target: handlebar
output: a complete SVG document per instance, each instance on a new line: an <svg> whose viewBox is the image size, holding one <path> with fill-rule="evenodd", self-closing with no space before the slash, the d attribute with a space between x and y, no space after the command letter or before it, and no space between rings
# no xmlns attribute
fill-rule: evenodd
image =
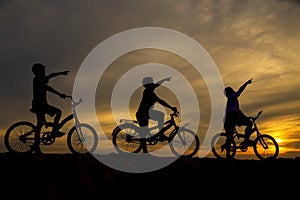
<svg viewBox="0 0 300 200"><path fill-rule="evenodd" d="M72 97L73 96L67 95L66 98L70 98L72 101L73 107L77 106L78 105L83 102L82 98L80 98L76 103L75 99L74 101Z"/></svg>
<svg viewBox="0 0 300 200"><path fill-rule="evenodd" d="M254 121L258 118L259 118L259 117L262 113L264 111L259 111L256 117L252 117L253 122Z"/></svg>
<svg viewBox="0 0 300 200"><path fill-rule="evenodd" d="M172 117L178 117L179 112L177 111L174 112L169 115Z"/></svg>

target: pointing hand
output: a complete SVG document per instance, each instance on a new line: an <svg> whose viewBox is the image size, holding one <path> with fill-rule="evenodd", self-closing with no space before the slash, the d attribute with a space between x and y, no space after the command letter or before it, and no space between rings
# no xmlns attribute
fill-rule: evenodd
<svg viewBox="0 0 300 200"><path fill-rule="evenodd" d="M252 83L252 79L250 79L245 83L250 84Z"/></svg>
<svg viewBox="0 0 300 200"><path fill-rule="evenodd" d="M169 81L170 81L172 77L169 77L164 80Z"/></svg>
<svg viewBox="0 0 300 200"><path fill-rule="evenodd" d="M63 75L69 75L67 74L71 71L64 71L60 73Z"/></svg>

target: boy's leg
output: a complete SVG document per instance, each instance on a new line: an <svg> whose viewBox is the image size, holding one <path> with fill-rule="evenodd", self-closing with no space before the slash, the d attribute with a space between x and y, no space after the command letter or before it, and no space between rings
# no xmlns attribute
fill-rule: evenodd
<svg viewBox="0 0 300 200"><path fill-rule="evenodd" d="M245 140L243 141L248 142L250 137L253 132L253 127L252 129L253 124L250 118L245 116L246 117L242 117L240 120L241 125L242 125L246 126L244 132L245 136Z"/></svg>
<svg viewBox="0 0 300 200"><path fill-rule="evenodd" d="M224 145L224 146L221 147L221 149L226 149L226 157L227 159L231 158L230 153L230 148L232 139L233 141L233 136L236 124L236 114L234 113L230 113L228 114L227 114L225 119L224 126L225 131L226 135L226 141Z"/></svg>
<svg viewBox="0 0 300 200"><path fill-rule="evenodd" d="M155 121L157 121L159 131L163 128L164 122L164 117L165 117L163 112L156 110L151 110L149 111L150 117L151 119Z"/></svg>
<svg viewBox="0 0 300 200"><path fill-rule="evenodd" d="M63 136L58 132L59 130L58 125L60 121L61 115L62 117L62 112L59 108L52 106L48 105L47 110L47 112L46 113L52 117L54 117L53 122L53 126L52 133L56 135L57 136Z"/></svg>
<svg viewBox="0 0 300 200"><path fill-rule="evenodd" d="M152 110L151 109L150 114L151 119L157 121L158 127L159 132L161 129L162 131L162 129L164 125L165 116L163 112L156 110ZM159 136L159 140L162 141L164 141L170 139L163 133L162 132Z"/></svg>
<svg viewBox="0 0 300 200"><path fill-rule="evenodd" d="M139 134L141 138L141 147L143 151L143 153L148 153L147 146L146 141L147 143L147 139L146 139L149 134L149 130L148 125L144 126L138 128L140 128Z"/></svg>
<svg viewBox="0 0 300 200"><path fill-rule="evenodd" d="M226 139L225 144L221 146L221 147L222 152L225 148L226 150L226 157L228 160L231 156L230 152L231 142L233 140L234 128L226 127L225 130L226 135Z"/></svg>
<svg viewBox="0 0 300 200"><path fill-rule="evenodd" d="M148 125L149 121L149 117L148 115L141 112L137 112L136 114L136 118L138 122L140 128L139 130L139 134L141 138L146 138L149 134L149 130Z"/></svg>
<svg viewBox="0 0 300 200"><path fill-rule="evenodd" d="M45 114L43 113L37 113L36 116L36 121L37 121L35 133L33 134L35 134L34 139L35 137L34 142L34 144L32 146L33 151L36 153L42 153L40 149L40 135L41 129L43 125L45 118Z"/></svg>
<svg viewBox="0 0 300 200"><path fill-rule="evenodd" d="M144 114L140 112L137 112L136 114L136 118L139 124L139 134L141 138L141 143L140 148L137 149L135 153L137 153L141 150L143 150L143 153L148 153L147 147L146 140L147 135L149 135L149 127L148 129L149 116Z"/></svg>

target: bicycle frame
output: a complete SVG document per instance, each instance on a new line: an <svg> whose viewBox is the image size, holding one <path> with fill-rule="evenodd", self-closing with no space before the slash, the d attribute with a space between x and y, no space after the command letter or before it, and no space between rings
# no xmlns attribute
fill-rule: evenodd
<svg viewBox="0 0 300 200"><path fill-rule="evenodd" d="M179 128L176 123L174 118L178 115L176 113L172 113L171 115L170 113L171 119L168 120L164 122L164 127L159 131L153 135L149 138L147 139L150 141L155 141L159 138L158 137L171 128L174 127L174 128L169 135L169 142L170 140L174 134L175 133L179 130ZM135 120L131 120L121 119L120 122L121 124L130 123L137 124L138 126L138 122ZM131 137L126 139L130 140L132 143L132 141L136 141L140 142L142 138L133 138ZM116 127L115 127L112 133L112 135L118 130L118 126ZM157 126L156 126L149 128L149 131L153 130L157 128ZM155 142L153 145L156 144ZM138 128L140 128L139 126Z"/></svg>
<svg viewBox="0 0 300 200"><path fill-rule="evenodd" d="M173 135L173 133L177 132L179 128L176 123L174 118L175 116L175 114L170 114L171 118L172 119L167 120L164 124L164 127L159 131L152 136L150 137L150 141L151 139L155 139L157 138L165 132L171 128L174 127L174 128L171 132L169 136L169 137ZM152 128L149 130L157 128L157 126Z"/></svg>
<svg viewBox="0 0 300 200"><path fill-rule="evenodd" d="M81 103L82 103L82 99L81 99L77 102L76 102L71 98L73 97L67 96L68 97L72 100L72 113L67 116L62 120L59 122L58 126L58 130L59 130L68 122L73 119L74 119L75 123L75 126L79 125L80 123L78 119L75 107ZM48 127L53 127L53 122L51 122L45 121L45 125L46 127L50 126Z"/></svg>
<svg viewBox="0 0 300 200"><path fill-rule="evenodd" d="M41 144L50 145L54 143L56 138L57 138L62 136L66 134L59 131L57 135L53 134L53 130L54 122L50 122L50 119L47 123L45 115L43 119L42 129L37 129L36 125L31 122L25 120L16 122L9 126L4 136L4 141L5 145L10 152L24 153L28 152L32 152L32 146L36 140L36 134L41 134L40 140ZM98 138L96 130L90 125L86 123L79 122L76 111L75 107L82 102L81 98L78 102L73 101L72 96L66 96L72 99L72 113L68 115L59 122L57 126L58 130L63 129L61 128L67 125L65 124L73 119L71 127L65 127L69 131L66 135L67 139L67 145L70 151L75 154L80 154L95 151L98 143Z"/></svg>
<svg viewBox="0 0 300 200"><path fill-rule="evenodd" d="M67 122L72 121L70 120L74 119L74 124L69 130L68 136L75 128L76 133L78 137L81 142L85 142L86 140L82 132L82 128L81 124L78 119L76 110L76 106L78 106L81 102L82 104L82 99L80 98L78 102L75 102L72 98L71 96L66 96L72 100L72 113L70 114L62 120L60 122L58 125L58 130L61 130ZM52 122L45 122L46 129L47 127L48 126L53 127L54 123ZM54 142L53 138L50 137L50 141L47 137L46 136L46 140L44 138L44 141L48 141L46 142L51 141L48 143L51 144ZM50 132L46 134L51 134L51 132ZM41 138L42 142L43 138ZM40 133L43 134L45 133Z"/></svg>
<svg viewBox="0 0 300 200"><path fill-rule="evenodd" d="M173 127L174 127L174 128L169 135L169 142L173 134L177 132L179 128L176 123L175 120L175 116L177 116L177 114L176 113L172 113L171 115L170 113L170 119L164 122L164 124L163 128L149 138L150 141L157 140L159 137L160 136L167 131ZM149 132L150 131L157 128L157 126L151 128L150 128Z"/></svg>
<svg viewBox="0 0 300 200"><path fill-rule="evenodd" d="M257 126L256 122L255 122L257 118L261 115L262 111L260 111L257 115L256 117L251 117L251 118L253 125L252 134L255 133L256 133L256 134L255 138L259 138L259 140L258 140L262 146L263 146L266 150L268 146L264 140L262 139L261 134ZM245 134L242 134L237 131L235 127L233 138L237 137L238 139L241 138L245 138Z"/></svg>
<svg viewBox="0 0 300 200"><path fill-rule="evenodd" d="M59 130L69 121L73 119L73 114L71 114L69 115L62 120L61 121L58 125L58 130ZM27 136L28 136L34 133L35 131L36 130L32 130L28 132L21 136L23 138L25 139L23 140L28 140ZM46 121L45 119L44 125L46 128L51 127L53 127L54 123L52 122ZM41 131L40 134L43 134ZM22 140L21 137L20 139ZM34 140L33 138L32 140ZM42 138L41 139L42 141Z"/></svg>
<svg viewBox="0 0 300 200"><path fill-rule="evenodd" d="M252 135L255 131L256 135L256 138L260 136L261 134L259 131L257 126L254 120L252 120L253 124ZM245 138L245 134L241 133L239 133L236 129L235 127L233 138L237 137L237 139L244 138Z"/></svg>
<svg viewBox="0 0 300 200"><path fill-rule="evenodd" d="M75 102L72 98L71 96L66 96L72 100L72 113L67 116L59 122L58 127L58 131L62 129L62 126L63 128L65 124L73 119L74 119L74 126L72 127L75 127L77 135L81 142L84 142L85 140L84 135L83 137L82 129L80 125L81 124L78 119L76 109L75 109L78 104L82 103L82 99L80 98L78 102ZM49 122L45 121L44 124L46 128L55 126L53 122ZM49 140L51 142L48 144L52 144L54 142L53 138ZM71 127L69 131L71 131L74 129L72 128ZM46 133L48 134L48 135L52 133L50 132ZM43 141L43 138L41 138L41 141ZM31 134L29 133L24 136ZM45 134L43 133L41 132L41 134ZM46 140L48 141L47 138Z"/></svg>
<svg viewBox="0 0 300 200"><path fill-rule="evenodd" d="M61 123L60 121L58 125L58 130L59 130L69 121L73 119L73 114L71 114L69 115L62 120L61 119ZM46 127L53 127L54 123L52 122L50 122L46 121L45 124Z"/></svg>
<svg viewBox="0 0 300 200"><path fill-rule="evenodd" d="M252 133L252 135L255 131L256 135L256 138L258 138L261 134L259 130L255 121L257 120L255 119L259 119L257 118L261 115L262 111L260 111L257 115L256 117L251 117L251 120L253 124ZM241 138L245 138L245 134L239 133L235 127L234 132L233 138L237 137L238 139Z"/></svg>
<svg viewBox="0 0 300 200"><path fill-rule="evenodd" d="M171 150L176 156L191 157L196 154L199 148L200 141L196 133L190 129L184 127L188 124L179 127L176 123L175 118L178 113L171 113L169 119L165 121L163 127L157 132L158 126L150 127L147 132L151 135L147 136L145 134L141 134L141 131L143 131L143 127L139 127L137 121L132 120L120 119L121 124L117 125L114 129L112 133L112 141L115 147L118 152L135 153L139 153L141 150L144 153L148 153L147 146L153 146L160 142L168 141L167 142ZM149 132L149 130L153 132ZM153 149L149 150L152 151ZM161 145L164 146L164 144Z"/></svg>
<svg viewBox="0 0 300 200"><path fill-rule="evenodd" d="M62 120L58 125L58 130L59 130L69 121L73 119L73 114L71 114L69 115ZM26 133L21 136L20 140L22 140L23 137L25 139L23 140L28 140L27 136L32 135L30 134L34 134L35 130L32 130ZM44 125L47 129L49 127L53 127L53 124L55 123L46 121L45 120ZM41 131L40 134L43 134ZM33 138L32 140L34 140ZM41 139L42 141L42 138Z"/></svg>

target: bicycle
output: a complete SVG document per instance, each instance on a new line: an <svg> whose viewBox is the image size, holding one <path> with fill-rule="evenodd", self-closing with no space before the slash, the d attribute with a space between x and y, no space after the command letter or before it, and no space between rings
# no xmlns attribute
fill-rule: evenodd
<svg viewBox="0 0 300 200"><path fill-rule="evenodd" d="M162 142L167 141L172 152L172 153L178 157L191 157L195 155L199 149L200 141L198 135L193 131L189 129L185 128L185 126L180 127L176 124L175 117L178 117L178 113L175 112L170 114L170 119L165 122L164 126L161 130L154 134L146 138L146 145L156 145L159 141ZM120 119L120 125L115 127L112 133L112 142L116 150L121 153L139 153L143 148L142 140L145 139L140 136L139 131L141 131L137 121L136 120L132 120ZM158 127L151 127L150 132L154 129ZM163 134L169 131L168 136Z"/></svg>
<svg viewBox="0 0 300 200"><path fill-rule="evenodd" d="M76 107L83 102L80 98L78 102L73 100L71 96L66 96L72 100L72 113L70 114L60 121L58 127L59 133L65 134L59 131L70 121L74 118L74 124L69 130L67 137L67 145L70 151L74 154L85 154L89 152L94 152L98 144L98 136L95 130L91 125L84 123L79 122L76 111ZM18 153L31 153L32 151L31 147L33 144L35 139L34 137L35 135L36 125L28 121L20 121L11 125L7 130L4 137L4 142L6 147L9 152ZM49 122L45 120L43 126L40 132L41 136L40 144L46 145L50 145L54 143L56 138L52 133L53 122ZM49 128L51 130L46 130Z"/></svg>
<svg viewBox="0 0 300 200"><path fill-rule="evenodd" d="M242 152L246 152L250 146L251 148L252 146L255 156L261 160L270 159L276 159L279 154L279 146L277 142L271 135L265 134L261 134L259 130L255 121L258 119L262 112L263 111L259 111L256 117L250 117L253 123L253 134L257 133L256 134L255 139L251 141L250 139L248 143L237 141L241 138L245 138L245 134L239 133L235 127L233 137L230 143L230 147L225 145L226 139L227 137L225 132L218 133L213 137L211 142L212 152L216 158L223 159L227 158L230 159L235 157L237 150L239 150ZM229 151L228 156L226 156L228 149Z"/></svg>

